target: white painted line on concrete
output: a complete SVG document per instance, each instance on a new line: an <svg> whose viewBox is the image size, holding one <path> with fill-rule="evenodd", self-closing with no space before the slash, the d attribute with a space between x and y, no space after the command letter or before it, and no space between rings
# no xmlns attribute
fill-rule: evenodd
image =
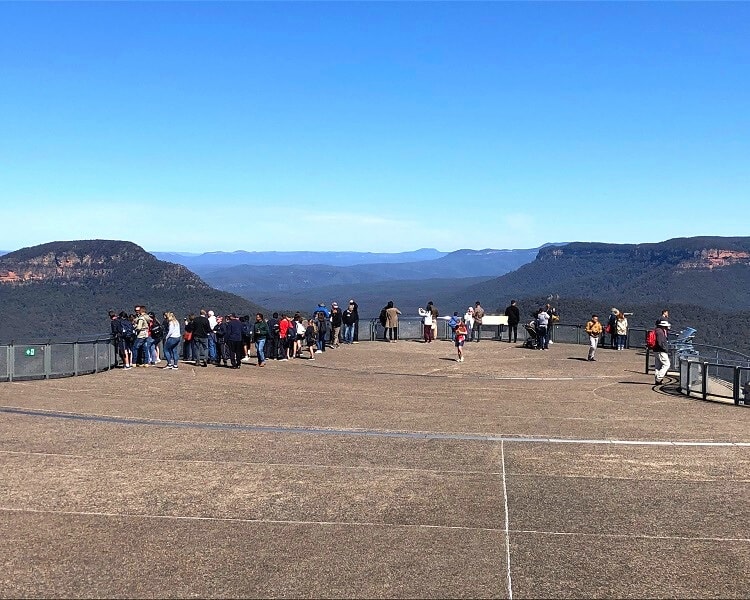
<svg viewBox="0 0 750 600"><path fill-rule="evenodd" d="M627 539L645 539L649 540L682 541L725 542L750 543L750 538L713 537L707 536L695 536L697 537L685 536L654 535L644 534L626 534L583 532L562 532L539 530L511 530L512 533L537 535L595 537L604 538Z"/></svg>
<svg viewBox="0 0 750 600"><path fill-rule="evenodd" d="M504 534L505 532L505 537L507 577L507 588L509 600L513 599L512 587L511 566L510 546L509 539L509 515L507 491L505 462L504 457L504 443L501 442L502 481L503 485L504 509L505 523Z"/></svg>
<svg viewBox="0 0 750 600"><path fill-rule="evenodd" d="M257 467L287 467L307 469L321 469L363 471L388 471L414 473L426 473L442 475L461 475L500 476L501 472L488 471L445 469L437 469L371 465L343 465L311 463L286 463L254 461L163 458L132 456L83 455L75 454L24 451L0 450L0 455L30 456L82 460L113 461L122 462L171 463L205 465L223 465Z"/></svg>
<svg viewBox="0 0 750 600"><path fill-rule="evenodd" d="M185 521L221 522L232 523L265 524L300 525L337 526L372 527L391 527L417 529L425 529L471 531L480 531L496 533L501 533L500 529L489 527L479 527L421 524L412 524L342 521L287 520L277 519L259 519L224 517L166 515L104 512L94 511L61 511L25 508L0 507L0 512L41 514L71 516L87 516L117 518L149 519L160 520Z"/></svg>
<svg viewBox="0 0 750 600"><path fill-rule="evenodd" d="M219 431L234 431L281 434L324 435L335 436L397 438L424 440L440 440L492 442L547 443L605 445L674 446L737 447L750 447L750 442L719 442L707 440L686 441L682 440L645 440L591 439L509 436L493 434L398 431L394 430L356 428L340 428L313 426L258 425L254 424L165 420L160 419L89 414L5 406L0 406L1 413L89 422L95 422L120 425L170 427L186 429L201 429Z"/></svg>

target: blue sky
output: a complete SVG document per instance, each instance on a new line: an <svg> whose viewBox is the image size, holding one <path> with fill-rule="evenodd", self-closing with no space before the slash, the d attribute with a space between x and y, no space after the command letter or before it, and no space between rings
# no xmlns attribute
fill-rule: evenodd
<svg viewBox="0 0 750 600"><path fill-rule="evenodd" d="M693 235L749 235L745 217L750 193L750 3L448 3L140 3L0 3L0 195L4 228L0 249L9 250L60 239L128 239L152 251L313 250L401 251L419 248L529 248L554 241L652 242Z"/></svg>

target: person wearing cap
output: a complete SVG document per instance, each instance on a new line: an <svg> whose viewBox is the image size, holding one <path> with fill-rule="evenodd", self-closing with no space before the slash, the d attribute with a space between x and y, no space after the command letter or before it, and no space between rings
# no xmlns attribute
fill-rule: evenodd
<svg viewBox="0 0 750 600"><path fill-rule="evenodd" d="M610 346L612 350L617 349L617 332L616 334L617 319L620 312L618 309L613 307L610 313L605 331L605 332L610 334Z"/></svg>
<svg viewBox="0 0 750 600"><path fill-rule="evenodd" d="M655 361L655 384L660 384L670 368L670 363L668 351L668 334L671 324L665 319L661 319L656 324L655 332L656 334L656 344L653 349Z"/></svg>
<svg viewBox="0 0 750 600"><path fill-rule="evenodd" d="M312 311L312 318L316 318L318 312L319 313L323 313L325 318L329 318L330 314L330 312L324 303L319 303L316 308Z"/></svg>
<svg viewBox="0 0 750 600"><path fill-rule="evenodd" d="M508 335L509 337L508 342L517 343L517 330L520 319L520 311L517 305L517 301L512 299L510 304L505 311L505 315L508 319Z"/></svg>
<svg viewBox="0 0 750 600"><path fill-rule="evenodd" d="M331 327L330 344L335 348L339 348L339 340L343 321L342 320L342 313L337 303L333 302L331 306L331 312L330 317Z"/></svg>
<svg viewBox="0 0 750 600"><path fill-rule="evenodd" d="M352 300L342 314L342 321L344 328L343 342L346 344L352 344L354 341L355 321L356 317L355 312L354 303Z"/></svg>

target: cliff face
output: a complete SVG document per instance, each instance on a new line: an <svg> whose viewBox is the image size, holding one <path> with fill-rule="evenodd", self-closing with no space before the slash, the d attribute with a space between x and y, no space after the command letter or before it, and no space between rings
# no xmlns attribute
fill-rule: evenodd
<svg viewBox="0 0 750 600"><path fill-rule="evenodd" d="M631 263L641 263L653 265L672 265L676 271L711 269L740 265L750 266L750 238L716 238L695 238L671 240L656 244L623 245L592 243L571 243L564 247L544 248L539 251L537 260L541 262L560 262L584 259L621 261Z"/></svg>
<svg viewBox="0 0 750 600"><path fill-rule="evenodd" d="M248 315L266 310L240 297L213 289L196 275L183 266L161 261L135 244L128 242L104 240L87 240L70 242L55 242L16 251L0 257L0 303L3 307L4 317L0 322L0 340L49 338L71 340L85 334L98 334L109 331L108 310L131 312L134 304L144 304L157 314L170 310L182 318L205 307L224 314L231 312Z"/></svg>
<svg viewBox="0 0 750 600"><path fill-rule="evenodd" d="M158 287L169 285L185 285L195 288L209 288L207 284L183 266L160 261L134 243L103 240L92 240L76 242L55 242L10 253L0 257L0 285L20 285L51 281L59 285L83 285L94 282L117 281L126 278L140 283L143 275L149 276L151 286Z"/></svg>

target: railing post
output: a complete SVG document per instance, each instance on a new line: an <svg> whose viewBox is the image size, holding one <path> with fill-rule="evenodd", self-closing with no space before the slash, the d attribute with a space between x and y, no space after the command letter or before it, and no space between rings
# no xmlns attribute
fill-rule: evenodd
<svg viewBox="0 0 750 600"><path fill-rule="evenodd" d="M701 362L702 378L702 399L705 400L707 399L707 393L708 371L708 363L704 362Z"/></svg>
<svg viewBox="0 0 750 600"><path fill-rule="evenodd" d="M73 342L73 368L74 376L78 376L79 366L79 350L78 341Z"/></svg>
<svg viewBox="0 0 750 600"><path fill-rule="evenodd" d="M51 354L52 344L48 342L43 347L44 355L43 359L44 373L44 379L49 379L51 374Z"/></svg>
<svg viewBox="0 0 750 600"><path fill-rule="evenodd" d="M733 396L734 404L739 406L740 398L740 367L735 366L733 376Z"/></svg>
<svg viewBox="0 0 750 600"><path fill-rule="evenodd" d="M13 382L14 370L14 358L15 354L14 347L14 343L12 340L7 347L7 366L8 378L9 382Z"/></svg>
<svg viewBox="0 0 750 600"><path fill-rule="evenodd" d="M94 340L93 342L94 362L94 373L98 373L99 372L98 365L99 360L98 359L98 340Z"/></svg>
<svg viewBox="0 0 750 600"><path fill-rule="evenodd" d="M650 354L650 350L647 346L645 356L645 373L647 376L649 372Z"/></svg>

